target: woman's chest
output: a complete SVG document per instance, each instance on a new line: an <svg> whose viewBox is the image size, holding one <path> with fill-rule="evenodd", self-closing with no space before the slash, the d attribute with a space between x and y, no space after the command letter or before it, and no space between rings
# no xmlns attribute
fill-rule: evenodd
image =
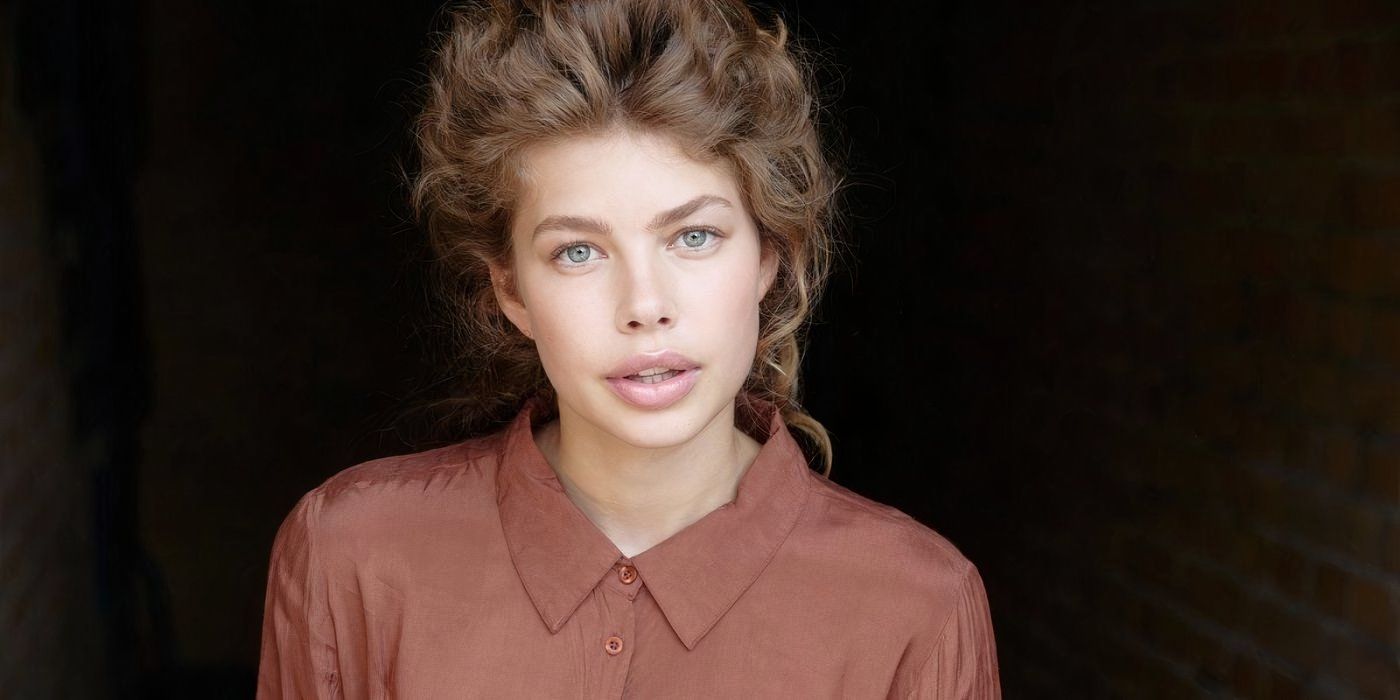
<svg viewBox="0 0 1400 700"><path fill-rule="evenodd" d="M337 643L342 682L347 697L439 697L472 698L525 697L576 698L734 697L883 698L893 680L906 643L901 634L862 615L859 606L788 595L779 600L751 590L710 621L685 617L686 633L702 632L689 649L664 609L643 584L626 587L605 581L584 596L552 633L528 592L512 577L481 576L455 591L445 586L365 585L361 609L337 611L348 639ZM668 600L671 615L680 619L695 612Z"/></svg>

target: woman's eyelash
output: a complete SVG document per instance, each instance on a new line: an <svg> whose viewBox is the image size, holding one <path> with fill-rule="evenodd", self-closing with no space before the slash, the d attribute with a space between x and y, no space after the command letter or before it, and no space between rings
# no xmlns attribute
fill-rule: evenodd
<svg viewBox="0 0 1400 700"><path fill-rule="evenodd" d="M708 233L713 239L721 239L726 237L717 230L709 227L701 226L694 226L683 229L672 238L673 243L687 234L698 231ZM591 243L582 240L568 242L554 250L549 257L553 260L558 260L570 249L580 246L584 246L595 249ZM692 247L697 250L710 247L714 244L707 241L707 245ZM681 245L682 248L689 247ZM572 263L577 265L583 263Z"/></svg>
<svg viewBox="0 0 1400 700"><path fill-rule="evenodd" d="M551 259L558 259L562 256L569 250L575 247L582 246L592 247L592 245L583 241L574 241L565 244L556 249L551 255Z"/></svg>
<svg viewBox="0 0 1400 700"><path fill-rule="evenodd" d="M672 240L677 240L689 233L698 231L708 233L713 239L720 239L724 237L718 230L709 227L701 226L689 227L679 232ZM707 245L702 247L708 247L709 244L707 240Z"/></svg>

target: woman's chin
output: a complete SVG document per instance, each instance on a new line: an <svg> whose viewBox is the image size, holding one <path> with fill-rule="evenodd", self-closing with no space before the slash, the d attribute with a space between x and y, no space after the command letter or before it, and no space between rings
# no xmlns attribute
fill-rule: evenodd
<svg viewBox="0 0 1400 700"><path fill-rule="evenodd" d="M599 412L597 419L588 421L624 443L638 449L663 449L681 446L697 437L715 417L722 407L712 407L695 395L661 410L642 409L612 397L607 404L607 408Z"/></svg>
<svg viewBox="0 0 1400 700"><path fill-rule="evenodd" d="M694 438L704 426L704 420L693 410L677 407L663 413L629 410L604 424L617 439L633 447L641 449L666 449L683 445Z"/></svg>

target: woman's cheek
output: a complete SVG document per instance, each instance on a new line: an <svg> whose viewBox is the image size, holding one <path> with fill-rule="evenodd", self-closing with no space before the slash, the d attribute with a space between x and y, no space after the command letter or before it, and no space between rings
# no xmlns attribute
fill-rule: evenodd
<svg viewBox="0 0 1400 700"><path fill-rule="evenodd" d="M544 340L551 343L556 352L567 350L570 354L579 354L578 349L591 347L607 337L612 327L611 317L607 315L610 308L605 301L585 288L576 287L568 289L554 289L544 301L544 311L541 315L542 333L548 336Z"/></svg>
<svg viewBox="0 0 1400 700"><path fill-rule="evenodd" d="M742 279L747 280L753 278L753 273L746 271L731 275L718 285L714 298L723 300L722 306L724 315L734 327L734 330L743 330L745 325L751 324L758 314L758 288L756 284L735 284L734 280Z"/></svg>

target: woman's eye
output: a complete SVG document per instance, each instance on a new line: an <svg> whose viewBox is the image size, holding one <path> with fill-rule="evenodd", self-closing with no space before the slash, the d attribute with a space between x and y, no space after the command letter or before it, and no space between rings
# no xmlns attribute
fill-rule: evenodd
<svg viewBox="0 0 1400 700"><path fill-rule="evenodd" d="M715 236L714 232L704 229L693 229L683 232L679 237L680 242L686 247L696 249L706 247Z"/></svg>
<svg viewBox="0 0 1400 700"><path fill-rule="evenodd" d="M564 256L571 262L576 264L586 262L590 259L593 249L591 245L580 243L568 245L560 251L555 257Z"/></svg>

